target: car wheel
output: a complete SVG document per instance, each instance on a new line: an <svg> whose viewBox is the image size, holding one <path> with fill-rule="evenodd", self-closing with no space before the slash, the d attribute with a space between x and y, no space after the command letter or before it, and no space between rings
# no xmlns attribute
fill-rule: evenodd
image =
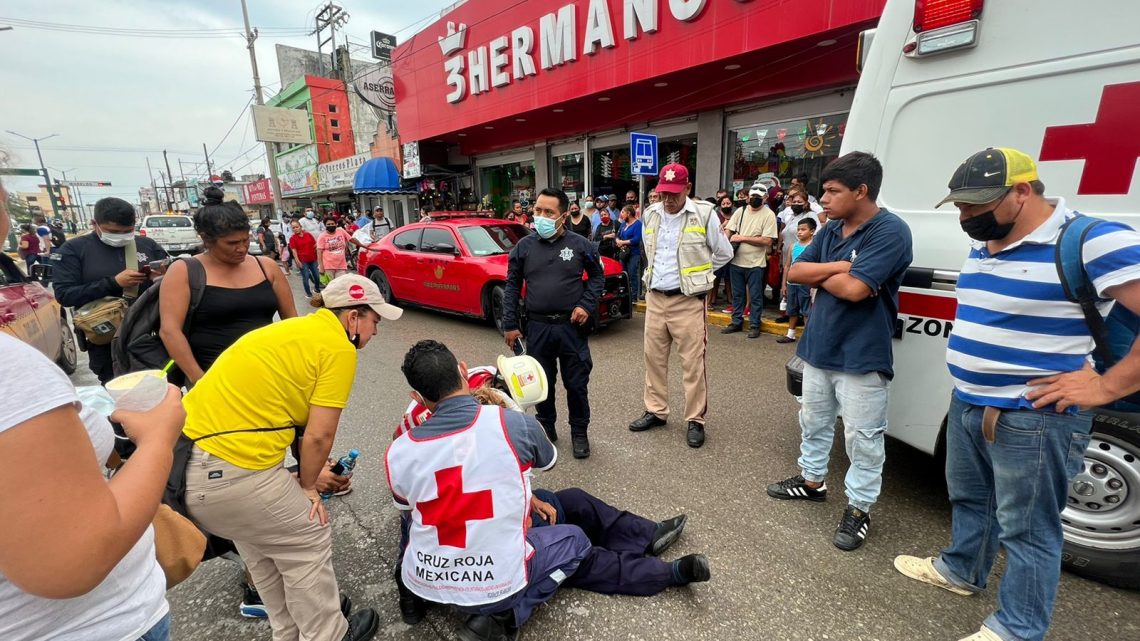
<svg viewBox="0 0 1140 641"><path fill-rule="evenodd" d="M496 328L500 333L504 333L503 323L504 303L504 287L497 285L492 288L490 295L490 316Z"/></svg>
<svg viewBox="0 0 1140 641"><path fill-rule="evenodd" d="M1065 538L1062 560L1066 570L1116 587L1140 589L1140 422L1135 414L1110 416L1098 414L1093 425L1093 432L1079 472L1070 482L1066 508L1061 515Z"/></svg>
<svg viewBox="0 0 1140 641"><path fill-rule="evenodd" d="M77 370L78 358L78 353L77 344L73 329L66 317L60 317L60 324L61 337L60 356L56 363L66 374L71 375Z"/></svg>
<svg viewBox="0 0 1140 641"><path fill-rule="evenodd" d="M376 269L368 276L378 287L385 302L390 304L394 302L390 285L384 273L380 269Z"/></svg>

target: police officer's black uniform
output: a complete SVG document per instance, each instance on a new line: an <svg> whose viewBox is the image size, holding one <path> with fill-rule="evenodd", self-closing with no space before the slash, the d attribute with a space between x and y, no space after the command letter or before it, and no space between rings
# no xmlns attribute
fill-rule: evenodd
<svg viewBox="0 0 1140 641"><path fill-rule="evenodd" d="M522 329L526 339L527 353L535 358L544 369L550 386L547 399L536 406L536 417L553 441L556 437L555 425L557 418L554 395L558 369L562 372L567 401L575 458L589 456L589 444L586 438L590 417L587 385L593 365L587 338L588 328L570 323L571 313L579 306L593 318L604 288L604 274L597 251L590 241L563 228L555 238L546 241L535 234L527 235L510 252L504 300L503 326L506 331ZM524 280L526 284L526 327L520 329L516 312Z"/></svg>

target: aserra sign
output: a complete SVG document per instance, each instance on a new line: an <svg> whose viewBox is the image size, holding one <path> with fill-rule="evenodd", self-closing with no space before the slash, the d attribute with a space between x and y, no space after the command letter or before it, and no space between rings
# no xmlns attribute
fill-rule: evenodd
<svg viewBox="0 0 1140 641"><path fill-rule="evenodd" d="M443 65L447 84L451 89L445 99L451 104L459 103L469 95L479 95L538 74L538 68L549 71L578 59L579 52L588 56L596 55L600 50L616 48L615 25L607 0L589 0L583 23L578 25L575 3L566 4L555 12L544 15L538 21L538 39L533 26L525 25L493 39L488 43L464 52L467 30L467 24L447 22L447 34L438 38L440 48L445 59ZM673 19L687 23L698 19L709 0L622 0L621 36L631 42L645 34L653 34L659 30L660 4L666 4Z"/></svg>

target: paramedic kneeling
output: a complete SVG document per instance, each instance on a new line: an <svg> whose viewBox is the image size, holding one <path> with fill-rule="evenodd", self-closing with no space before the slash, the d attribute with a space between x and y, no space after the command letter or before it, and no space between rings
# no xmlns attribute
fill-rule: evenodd
<svg viewBox="0 0 1140 641"><path fill-rule="evenodd" d="M558 456L538 422L527 414L479 404L468 388L465 368L443 344L425 339L410 349L401 367L416 399L432 412L430 419L398 437L386 453L387 478L397 507L410 513L408 540L402 559L400 579L409 591L429 601L454 605L473 615L459 632L464 640L511 640L536 607L550 599L562 583L605 594L653 595L671 586L709 580L708 560L697 554L669 563L650 556L661 547L645 538L632 547L616 545L607 529L607 515L600 513L587 525L556 525L527 529L532 503L529 470L552 468ZM590 505L584 493L569 493L562 500L565 511L573 511L571 504ZM588 515L579 515L572 519L585 524Z"/></svg>
<svg viewBox="0 0 1140 641"><path fill-rule="evenodd" d="M1042 641L1049 627L1060 576L1063 539L1061 512L1066 507L1070 479L1080 472L1092 425L1092 413L1077 411L1106 405L1140 390L1140 344L1136 344L1101 376L1087 364L1095 342L1085 319L1112 311L1140 313L1140 234L1123 224L1086 218L1067 208L1063 199L1046 199L1033 159L1018 150L997 148L977 152L954 172L945 202L957 206L961 228L974 241L957 283L958 308L947 350L947 363L955 384L946 426L946 476L953 514L951 544L936 557L898 556L893 564L904 575L963 596L984 591L1000 545L1006 552L1007 564L999 590L997 611L985 620L980 630L962 641ZM1066 279L1075 291L1088 290L1088 311L1068 299L1056 263L1057 256L1067 263L1071 254L1084 280Z"/></svg>

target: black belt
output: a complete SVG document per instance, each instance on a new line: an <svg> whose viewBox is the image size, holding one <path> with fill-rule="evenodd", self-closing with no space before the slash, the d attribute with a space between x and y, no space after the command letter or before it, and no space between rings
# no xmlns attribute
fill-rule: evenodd
<svg viewBox="0 0 1140 641"><path fill-rule="evenodd" d="M649 291L656 293L669 297L680 295L684 292L679 288L667 290L656 289L652 289Z"/></svg>
<svg viewBox="0 0 1140 641"><path fill-rule="evenodd" d="M570 322L571 317L571 313L553 314L543 314L528 312L527 317L528 320L533 320L548 324L565 324Z"/></svg>

